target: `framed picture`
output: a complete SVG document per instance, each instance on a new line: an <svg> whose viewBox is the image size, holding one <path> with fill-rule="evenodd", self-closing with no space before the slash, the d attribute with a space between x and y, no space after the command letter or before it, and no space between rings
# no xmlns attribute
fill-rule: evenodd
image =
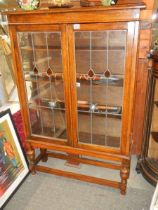
<svg viewBox="0 0 158 210"><path fill-rule="evenodd" d="M13 122L11 113L9 109L0 114L0 209L10 197L27 175L29 171L28 165L22 148Z"/></svg>

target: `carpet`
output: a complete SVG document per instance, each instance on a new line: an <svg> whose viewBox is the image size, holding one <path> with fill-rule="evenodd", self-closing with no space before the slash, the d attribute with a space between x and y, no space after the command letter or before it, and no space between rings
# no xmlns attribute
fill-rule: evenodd
<svg viewBox="0 0 158 210"><path fill-rule="evenodd" d="M137 161L136 157L132 157L132 162L130 179L128 180L127 195L125 196L120 195L119 190L107 187L94 184L88 183L83 182L53 175L42 173L37 172L36 176L29 175L25 182L21 186L16 193L5 207L4 210L45 210L149 210L150 205L152 196L154 192L154 187L149 184L142 176L137 174L135 170L135 166ZM85 166L87 170L92 174L101 173L101 169L96 166L94 170L91 166ZM65 167L65 166L62 160L58 161L56 159L52 159L53 166L55 167L55 165ZM110 175L113 177L113 174Z"/></svg>
<svg viewBox="0 0 158 210"><path fill-rule="evenodd" d="M142 176L137 174L135 170L137 159L135 156L132 159L131 171L129 181L128 179L127 195L125 196L120 195L119 190L94 184L87 183L76 180L73 180L48 174L38 172L35 176L29 175L25 181L7 204L3 210L18 210L16 209L25 210L87 210L149 210L150 205L152 196L154 192L154 187L149 184ZM13 119L23 148L27 149L26 139L23 130L23 126L22 119L20 111L19 111L13 115ZM101 177L102 175L106 176L115 177L113 172L101 168L84 165L79 169L74 168L71 170L82 170L87 173L92 175L93 174ZM49 164L55 168L65 169L65 164L63 160L51 159L46 163L42 164Z"/></svg>

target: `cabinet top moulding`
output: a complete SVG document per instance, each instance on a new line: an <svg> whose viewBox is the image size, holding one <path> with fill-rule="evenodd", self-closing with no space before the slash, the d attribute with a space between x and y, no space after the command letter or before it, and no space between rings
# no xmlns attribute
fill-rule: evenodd
<svg viewBox="0 0 158 210"><path fill-rule="evenodd" d="M5 13L8 17L8 23L11 24L15 25L20 24L20 25L25 24L49 24L70 23L85 23L98 22L103 23L101 22L130 21L136 21L140 19L140 9L145 9L146 7L144 3L142 2L138 2L130 3L131 1L126 1L129 2L129 3L124 3L126 2L122 0L120 0L118 4L116 5L106 7L102 6L94 7L86 7L74 6L71 8L60 8L50 9L46 8L30 11L19 10L17 11L11 11L3 12L4 15ZM39 17L40 14L40 19Z"/></svg>

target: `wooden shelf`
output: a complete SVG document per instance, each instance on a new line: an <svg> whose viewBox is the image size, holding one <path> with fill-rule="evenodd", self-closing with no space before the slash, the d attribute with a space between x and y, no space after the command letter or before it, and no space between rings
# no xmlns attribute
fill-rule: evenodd
<svg viewBox="0 0 158 210"><path fill-rule="evenodd" d="M106 47L101 47L103 46L99 47L92 47L91 51L108 51L106 50L111 51L120 51L125 50L125 47L120 47L122 46L118 47L120 46L116 47L117 46L113 47L108 46L108 48ZM90 51L89 47L83 47L79 46L81 47L76 47L75 50L80 51Z"/></svg>
<svg viewBox="0 0 158 210"><path fill-rule="evenodd" d="M104 47L100 46L102 47L92 47L92 49L90 50L95 51L108 51L106 50L113 51L120 51L125 50L125 47L117 46L119 47ZM47 50L46 46L34 46L35 51L47 51ZM80 51L90 51L89 46L85 47L79 46L81 47L76 47L75 50ZM53 46L53 47L49 45L49 51L61 51L61 47L59 47ZM31 51L33 50L32 47L28 46L24 47L19 48L23 51Z"/></svg>
<svg viewBox="0 0 158 210"><path fill-rule="evenodd" d="M79 113L85 115L93 113L91 114L95 115L99 115L100 117L104 117L104 119L106 115L108 118L121 119L122 118L122 114L120 113L121 114L113 113L109 113L105 111L104 112L102 111L93 111L95 112L88 111L78 110Z"/></svg>
<svg viewBox="0 0 158 210"><path fill-rule="evenodd" d="M34 46L35 51L47 51L47 50L46 46ZM28 46L24 46L26 47L20 47L20 50L25 51L33 51L32 47ZM49 46L49 50L59 51L60 50L61 52L61 47L57 47L53 46L54 47Z"/></svg>
<svg viewBox="0 0 158 210"><path fill-rule="evenodd" d="M84 12L89 13L94 11L95 13L96 11L100 13L103 11L107 11L105 12L108 13L108 11L114 11L115 13L119 12L116 10L122 10L123 12L126 11L130 9L142 9L146 8L146 5L141 1L143 0L120 0L116 5L112 6L102 7L103 6L97 7L82 7L79 5L73 4L75 5L71 8L57 8L51 9L45 8L45 4L43 9L42 6L40 9L31 11L32 10L24 11L20 9L15 11L8 11L2 12L2 14L7 15L14 15L16 16L26 14L29 16L33 14L34 16L34 14L38 15L38 17L43 14L47 14L47 15L52 13L56 15L56 14L65 13L70 13L74 12L80 14L80 16L84 16L81 14ZM40 21L41 24L41 22L40 18L35 21ZM12 21L12 19L9 21L14 22L14 18ZM123 13L123 17L125 14ZM16 21L18 18L17 16L17 18ZM132 16L131 19L133 18ZM117 16L116 18L118 18ZM45 21L44 19L43 21Z"/></svg>
<svg viewBox="0 0 158 210"><path fill-rule="evenodd" d="M77 105L77 110L79 113L86 114L90 114L99 115L105 117L105 115L106 115L111 118L114 118L121 119L122 113L122 107L118 106L113 106L99 105L95 105L95 110L92 110L91 108L93 104L89 105L87 101L87 104L83 104L79 103ZM48 101L41 100L36 103L37 104L33 103L29 103L29 107L38 110L47 110L52 111L50 110L61 111L65 111L65 103L62 101L60 101L52 102ZM38 100L37 98L36 101Z"/></svg>
<svg viewBox="0 0 158 210"><path fill-rule="evenodd" d="M112 76L108 78L104 78L106 77L102 74L103 75L96 74L94 78L91 79L93 85L97 85L105 83L107 83L107 79L108 79L108 85L111 86L123 87L123 81L124 81L123 77L119 76L112 75ZM51 82L55 81L53 80L63 80L63 73L57 73L53 74L49 77L46 72L41 73L43 74L37 74L37 75L32 73L31 75L25 75L25 81L38 82L42 82L50 80L51 77ZM86 83L86 84L89 83L90 79L87 75L88 74L78 74L77 72L76 76L76 80L77 82Z"/></svg>
<svg viewBox="0 0 158 210"><path fill-rule="evenodd" d="M51 77L48 76L46 72L41 73L43 74L36 74L32 73L29 75L25 75L25 81L36 82L34 83L38 82L42 82L47 81L47 82L50 81L50 78L52 83L54 80L63 80L63 74L61 73L56 73L52 75L51 76Z"/></svg>

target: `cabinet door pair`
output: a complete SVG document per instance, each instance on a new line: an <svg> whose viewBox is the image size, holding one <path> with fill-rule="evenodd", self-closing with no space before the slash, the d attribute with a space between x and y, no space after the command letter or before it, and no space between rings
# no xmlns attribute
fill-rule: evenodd
<svg viewBox="0 0 158 210"><path fill-rule="evenodd" d="M42 139L50 139L53 143L64 144L68 144L72 146L103 151L108 151L116 153L127 154L129 151L129 145L131 130L132 109L134 88L135 68L133 56L136 51L134 47L134 41L136 37L135 31L136 23L130 21L129 23L77 24L69 24L38 26L36 29L34 25L18 27L17 39L21 56L21 69L17 74L19 78L24 78L19 83L21 87L20 100L27 99L25 104L24 102L22 108L26 116L26 128L29 136L40 137L45 137Z"/></svg>

